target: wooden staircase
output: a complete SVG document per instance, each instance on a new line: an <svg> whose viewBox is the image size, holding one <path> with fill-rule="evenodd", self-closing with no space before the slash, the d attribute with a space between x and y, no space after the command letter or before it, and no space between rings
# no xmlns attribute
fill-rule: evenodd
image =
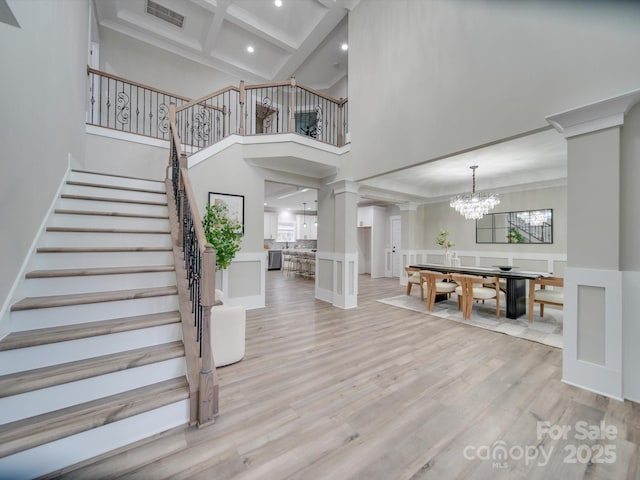
<svg viewBox="0 0 640 480"><path fill-rule="evenodd" d="M0 341L0 478L31 478L49 473L189 422L189 392L173 255L164 182L127 178L72 170L32 261L33 267L26 275L21 290L25 296L11 306L11 334Z"/></svg>

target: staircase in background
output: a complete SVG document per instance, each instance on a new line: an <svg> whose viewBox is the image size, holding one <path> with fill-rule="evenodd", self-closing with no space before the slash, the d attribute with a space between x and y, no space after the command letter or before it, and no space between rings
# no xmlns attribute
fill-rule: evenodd
<svg viewBox="0 0 640 480"><path fill-rule="evenodd" d="M127 178L72 170L35 255L35 268L27 273L24 283L25 298L11 306L11 333L0 342L0 472L13 478L28 478L48 473L189 422L189 395L167 204L164 182Z"/></svg>

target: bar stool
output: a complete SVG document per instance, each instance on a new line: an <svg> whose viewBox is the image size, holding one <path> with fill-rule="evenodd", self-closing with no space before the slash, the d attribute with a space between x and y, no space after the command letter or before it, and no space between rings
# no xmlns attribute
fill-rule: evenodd
<svg viewBox="0 0 640 480"><path fill-rule="evenodd" d="M309 275L310 269L310 258L307 252L303 252L301 253L300 254L300 273L301 275L306 277Z"/></svg>
<svg viewBox="0 0 640 480"><path fill-rule="evenodd" d="M283 276L286 272L287 276L292 271L293 267L293 263L291 253L289 250L283 250L282 259L283 257L282 270L282 271Z"/></svg>
<svg viewBox="0 0 640 480"><path fill-rule="evenodd" d="M293 251L291 252L292 260L292 265L293 263L292 269L293 273L297 275L300 274L302 265L301 262L301 258L299 252Z"/></svg>
<svg viewBox="0 0 640 480"><path fill-rule="evenodd" d="M316 253L312 252L308 254L309 256L309 274L311 277L315 277L316 257Z"/></svg>

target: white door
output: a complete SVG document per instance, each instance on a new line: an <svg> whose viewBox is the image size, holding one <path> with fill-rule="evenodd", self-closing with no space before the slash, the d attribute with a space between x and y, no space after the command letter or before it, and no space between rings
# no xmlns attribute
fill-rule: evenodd
<svg viewBox="0 0 640 480"><path fill-rule="evenodd" d="M400 277L403 268L402 261L402 257L400 252L401 248L401 216L390 216L391 234L391 241L392 277Z"/></svg>

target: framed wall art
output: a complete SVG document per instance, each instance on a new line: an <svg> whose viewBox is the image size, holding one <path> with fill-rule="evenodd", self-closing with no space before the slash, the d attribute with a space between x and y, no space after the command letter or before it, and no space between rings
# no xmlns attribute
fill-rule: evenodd
<svg viewBox="0 0 640 480"><path fill-rule="evenodd" d="M230 218L238 221L242 226L242 230L244 235L244 195L229 194L214 192L209 192L209 205L213 204L217 202L222 202L226 204L229 212Z"/></svg>

